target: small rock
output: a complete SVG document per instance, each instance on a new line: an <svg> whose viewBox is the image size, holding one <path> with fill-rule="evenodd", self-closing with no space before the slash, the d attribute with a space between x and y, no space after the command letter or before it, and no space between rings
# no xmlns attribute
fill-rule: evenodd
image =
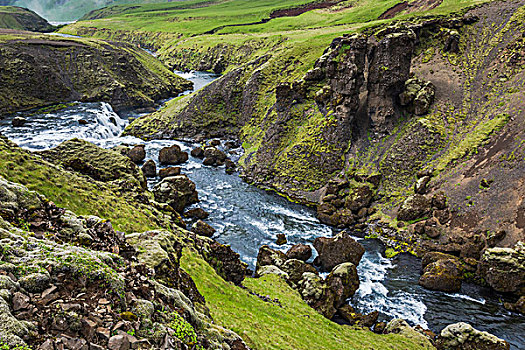
<svg viewBox="0 0 525 350"><path fill-rule="evenodd" d="M80 119L79 121L78 119L78 123L81 125L87 125L88 123L88 121L84 119Z"/></svg>
<svg viewBox="0 0 525 350"><path fill-rule="evenodd" d="M213 146L219 146L221 143L221 141L217 139L214 139L210 141L210 145Z"/></svg>
<svg viewBox="0 0 525 350"><path fill-rule="evenodd" d="M379 322L375 324L373 329L374 333L380 334L384 334L383 333L386 327L386 323L384 322Z"/></svg>
<svg viewBox="0 0 525 350"><path fill-rule="evenodd" d="M515 312L525 315L525 296L523 296L515 303L504 303L504 307L509 310Z"/></svg>
<svg viewBox="0 0 525 350"><path fill-rule="evenodd" d="M256 274L258 277L270 274L273 274L281 277L285 280L289 280L289 275L285 272L280 269L276 266L272 265L265 265L257 269Z"/></svg>
<svg viewBox="0 0 525 350"><path fill-rule="evenodd" d="M287 251L286 256L290 259L296 259L304 261L306 261L311 258L312 254L312 250L311 246L303 244L297 244L293 246Z"/></svg>
<svg viewBox="0 0 525 350"><path fill-rule="evenodd" d="M427 191L427 186L431 179L429 176L424 176L417 181L414 186L414 192L418 194L425 194Z"/></svg>
<svg viewBox="0 0 525 350"><path fill-rule="evenodd" d="M130 343L127 337L123 335L115 335L109 339L108 345L107 345L109 350L129 350L130 348Z"/></svg>
<svg viewBox="0 0 525 350"><path fill-rule="evenodd" d="M439 210L443 210L447 208L447 198L444 192L439 192L435 194L434 194L432 198L432 206Z"/></svg>
<svg viewBox="0 0 525 350"><path fill-rule="evenodd" d="M25 125L27 121L25 118L21 117L15 117L12 121L12 126L15 127L20 127Z"/></svg>
<svg viewBox="0 0 525 350"><path fill-rule="evenodd" d="M204 158L204 151L202 147L195 147L191 152L191 156L195 157L196 158L200 158L200 159Z"/></svg>
<svg viewBox="0 0 525 350"><path fill-rule="evenodd" d="M55 349L54 342L51 340L49 339L44 342L44 343L39 346L38 350L53 350Z"/></svg>
<svg viewBox="0 0 525 350"><path fill-rule="evenodd" d="M225 161L225 165L226 169L225 168L226 173L231 174L233 174L234 173L236 169L236 165L235 162L231 161L230 159L226 159Z"/></svg>
<svg viewBox="0 0 525 350"><path fill-rule="evenodd" d="M13 311L19 311L28 309L30 305L30 300L29 296L26 295L19 292L15 292L12 298Z"/></svg>
<svg viewBox="0 0 525 350"><path fill-rule="evenodd" d="M278 245L282 245L287 244L287 239L285 235L286 234L279 233L281 234L277 234L276 244Z"/></svg>
<svg viewBox="0 0 525 350"><path fill-rule="evenodd" d="M194 223L190 231L199 235L207 237L211 237L215 234L216 230L210 225L201 220L199 220L195 223Z"/></svg>
<svg viewBox="0 0 525 350"><path fill-rule="evenodd" d="M143 174L147 177L155 177L157 174L156 165L154 161L150 159L151 160L146 161L142 167Z"/></svg>
<svg viewBox="0 0 525 350"><path fill-rule="evenodd" d="M204 210L205 209L199 208L195 208L189 210L184 213L184 216L188 218L194 218L198 219L203 220L209 217L209 213Z"/></svg>
<svg viewBox="0 0 525 350"><path fill-rule="evenodd" d="M145 145L135 145L128 153L128 157L135 163L139 163L145 160L146 154L145 149Z"/></svg>
<svg viewBox="0 0 525 350"><path fill-rule="evenodd" d="M50 281L50 275L38 273L34 273L23 277L19 280L20 286L27 291L31 293L41 293L48 288Z"/></svg>
<svg viewBox="0 0 525 350"><path fill-rule="evenodd" d="M205 165L218 166L225 164L224 163L227 158L226 154L215 147L208 147L204 149L204 159L203 163Z"/></svg>
<svg viewBox="0 0 525 350"><path fill-rule="evenodd" d="M165 177L177 176L181 174L181 168L179 167L168 167L159 170L159 177L162 179L167 178Z"/></svg>

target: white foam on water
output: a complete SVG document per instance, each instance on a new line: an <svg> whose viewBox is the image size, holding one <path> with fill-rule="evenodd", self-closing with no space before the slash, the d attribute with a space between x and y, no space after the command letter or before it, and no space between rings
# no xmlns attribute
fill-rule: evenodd
<svg viewBox="0 0 525 350"><path fill-rule="evenodd" d="M424 318L427 308L422 300L417 296L404 291L394 291L390 292L383 283L387 276L390 269L395 268L390 259L384 258L378 251L374 252L366 252L358 267L360 279L360 287L353 299L356 304L355 306L363 313L368 313L376 310L391 317L402 318L410 322L415 325L420 325L425 328L429 326Z"/></svg>
<svg viewBox="0 0 525 350"><path fill-rule="evenodd" d="M445 293L445 295L446 295L453 298L462 299L477 303L485 306L486 300L482 298L478 299L471 297L470 296L458 293L448 294L450 293Z"/></svg>

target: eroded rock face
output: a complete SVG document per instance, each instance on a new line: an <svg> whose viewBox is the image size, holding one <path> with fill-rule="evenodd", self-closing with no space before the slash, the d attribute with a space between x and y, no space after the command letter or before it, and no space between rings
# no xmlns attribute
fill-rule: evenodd
<svg viewBox="0 0 525 350"><path fill-rule="evenodd" d="M408 31L388 34L376 44L371 46L371 50L369 54L369 70L367 86L368 92L368 114L375 127L383 130L386 126L386 122L395 116L394 106L396 97L403 92L405 82L409 79L412 54L416 40L416 34L409 29Z"/></svg>
<svg viewBox="0 0 525 350"><path fill-rule="evenodd" d="M506 350L510 349L510 345L505 341L489 333L476 330L471 325L462 322L450 325L443 329L437 340L437 349L458 350Z"/></svg>
<svg viewBox="0 0 525 350"><path fill-rule="evenodd" d="M319 266L325 271L330 271L338 265L346 262L350 262L357 266L359 263L365 251L362 245L357 242L344 231L332 238L328 238L324 237L316 238L313 245L319 255L317 261Z"/></svg>
<svg viewBox="0 0 525 350"><path fill-rule="evenodd" d="M191 87L191 83L177 76L166 68L155 64L153 57L146 57L134 46L120 42L109 45L102 42L96 44L72 38L64 39L57 37L43 37L35 38L31 35L20 33L16 45L8 41L0 44L0 68L4 79L11 82L0 87L0 95L5 97L0 100L0 110L1 114L59 103L78 101L90 102L97 101L109 102L117 111L135 107L153 107L156 100L170 97ZM162 74L153 73L149 67L149 63L162 70Z"/></svg>
<svg viewBox="0 0 525 350"><path fill-rule="evenodd" d="M169 205L174 209L181 214L185 207L198 202L198 195L195 184L185 175L179 175L177 176L169 177L165 178L153 188L153 193L157 202L170 204Z"/></svg>
<svg viewBox="0 0 525 350"><path fill-rule="evenodd" d="M484 251L479 266L479 273L492 288L499 292L514 293L521 295L525 295L525 245L520 241L514 248L491 248Z"/></svg>

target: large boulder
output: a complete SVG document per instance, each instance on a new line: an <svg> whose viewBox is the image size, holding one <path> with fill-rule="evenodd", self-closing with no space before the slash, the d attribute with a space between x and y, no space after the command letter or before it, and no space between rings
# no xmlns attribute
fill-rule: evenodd
<svg viewBox="0 0 525 350"><path fill-rule="evenodd" d="M356 266L352 263L348 262L349 263L343 263L335 267L326 279L326 283L334 293L336 297L334 301L334 306L337 308L345 302L349 298L353 296L358 289L360 284Z"/></svg>
<svg viewBox="0 0 525 350"><path fill-rule="evenodd" d="M403 221L411 221L422 218L429 215L431 210L431 200L420 194L414 194L416 195L409 196L403 203L399 209L397 216L398 220Z"/></svg>
<svg viewBox="0 0 525 350"><path fill-rule="evenodd" d="M290 259L296 259L304 261L306 261L310 259L312 255L312 250L311 246L303 244L297 244L295 245L294 245L287 251L286 256Z"/></svg>
<svg viewBox="0 0 525 350"><path fill-rule="evenodd" d="M181 164L185 162L189 159L188 153L182 151L178 145L171 145L173 146L163 148L159 153L159 160L160 164L165 165L176 165Z"/></svg>
<svg viewBox="0 0 525 350"><path fill-rule="evenodd" d="M476 330L471 325L462 322L446 326L442 331L436 342L438 349L449 350L506 350L510 349L510 345L505 341L489 333Z"/></svg>
<svg viewBox="0 0 525 350"><path fill-rule="evenodd" d="M427 114L434 100L435 94L435 87L431 82L422 80L416 77L413 78L409 79L405 82L405 91L399 95L401 105L405 106L412 112L417 115Z"/></svg>
<svg viewBox="0 0 525 350"><path fill-rule="evenodd" d="M426 336L420 333L410 326L405 320L401 319L392 319L386 326L384 332L386 334L398 334L404 337L412 340L418 344L422 349L435 349L435 348L430 341Z"/></svg>
<svg viewBox="0 0 525 350"><path fill-rule="evenodd" d="M203 153L204 159L203 164L207 165L218 166L223 165L225 162L227 158L226 154L220 150L215 147L206 147L204 150L204 155Z"/></svg>
<svg viewBox="0 0 525 350"><path fill-rule="evenodd" d="M323 278L314 273L307 272L302 275L302 279L298 283L298 289L302 297L307 303L310 306L327 318L332 319L336 312L336 308L334 307L335 295L328 285L324 283Z"/></svg>
<svg viewBox="0 0 525 350"><path fill-rule="evenodd" d="M323 271L330 271L341 263L350 262L357 266L359 263L365 251L362 245L357 242L344 231L332 238L320 237L315 239L313 246L317 251L319 255L316 261Z"/></svg>
<svg viewBox="0 0 525 350"><path fill-rule="evenodd" d="M127 152L127 156L135 163L138 163L143 162L146 156L145 145L136 145L131 149Z"/></svg>
<svg viewBox="0 0 525 350"><path fill-rule="evenodd" d="M230 246L218 243L219 242L212 242L209 247L209 251L205 254L207 255L206 260L212 265L219 275L227 281L231 281L235 284L240 285L246 276L247 270L247 264L241 261L239 254L232 250Z"/></svg>
<svg viewBox="0 0 525 350"><path fill-rule="evenodd" d="M264 265L266 266L262 266L256 270L256 277L261 277L265 275L269 275L271 274L276 275L282 278L286 281L290 280L289 279L289 275L285 272L280 269L276 266L272 265Z"/></svg>
<svg viewBox="0 0 525 350"><path fill-rule="evenodd" d="M201 220L199 220L193 224L191 230L192 232L202 236L208 237L212 237L215 233L216 231L212 226Z"/></svg>
<svg viewBox="0 0 525 350"><path fill-rule="evenodd" d="M419 280L420 285L428 289L446 292L456 292L460 290L463 273L461 265L457 259L442 259L429 264L424 268L423 273Z"/></svg>
<svg viewBox="0 0 525 350"><path fill-rule="evenodd" d="M525 295L525 246L522 242L518 242L514 248L499 248L499 247L487 249L483 254L479 266L479 273L492 288L499 292L510 293L515 293L519 295Z"/></svg>
<svg viewBox="0 0 525 350"><path fill-rule="evenodd" d="M281 270L288 274L288 280L293 286L301 280L304 273L307 272L318 274L317 270L311 265L306 263L303 261L295 259L290 259L286 261L281 265Z"/></svg>
<svg viewBox="0 0 525 350"><path fill-rule="evenodd" d="M257 271L261 267L267 265L273 265L279 267L281 267L288 258L283 252L272 249L268 245L264 245L259 248L259 251L257 257Z"/></svg>
<svg viewBox="0 0 525 350"><path fill-rule="evenodd" d="M185 207L198 202L198 195L195 184L185 175L179 175L177 176L169 177L165 178L153 188L153 193L156 201L160 203L167 203L178 212L182 213Z"/></svg>
<svg viewBox="0 0 525 350"><path fill-rule="evenodd" d="M150 159L151 160L146 161L142 167L143 168L141 168L144 175L144 176L149 177L155 177L157 174L157 170L156 165L154 161Z"/></svg>

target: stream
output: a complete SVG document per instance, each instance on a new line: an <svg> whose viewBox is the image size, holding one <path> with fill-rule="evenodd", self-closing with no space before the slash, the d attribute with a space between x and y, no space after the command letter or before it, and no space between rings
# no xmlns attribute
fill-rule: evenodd
<svg viewBox="0 0 525 350"><path fill-rule="evenodd" d="M360 312L380 311L380 320L386 320L395 317L405 318L412 325L420 325L437 333L447 325L461 321L469 323L477 329L490 332L508 341L513 349L525 349L525 317L509 312L503 308L499 295L475 285L464 284L460 293L450 294L425 290L417 284L420 274L420 261L413 256L401 255L392 260L382 257L384 248L379 241L356 238L367 250L358 268L361 286L350 302ZM316 237L333 235L333 229L318 222L312 209L289 202L284 198L249 185L235 175L226 175L224 168L204 167L201 160L190 157L189 161L181 165L182 172L196 183L200 201L197 205L211 214L206 221L216 228L215 240L230 245L253 270L259 246L266 244L275 249L286 250L293 244L302 243L311 244ZM147 159L157 160L161 148L176 144L189 153L195 144L167 140L145 141L132 137L120 137L121 133L128 123L128 118L138 115L117 115L108 103L80 103L59 111L46 114L36 114L20 113L0 120L0 132L25 149L32 150L48 149L72 138L82 138L107 149L122 144L146 144ZM203 72L177 73L195 84L194 90L198 90L215 79L215 75ZM24 116L28 122L24 127L12 128L11 120L18 115ZM283 246L274 244L277 233L285 233L289 243ZM231 159L237 160L243 150L237 149L230 152ZM148 180L150 188L161 179Z"/></svg>

